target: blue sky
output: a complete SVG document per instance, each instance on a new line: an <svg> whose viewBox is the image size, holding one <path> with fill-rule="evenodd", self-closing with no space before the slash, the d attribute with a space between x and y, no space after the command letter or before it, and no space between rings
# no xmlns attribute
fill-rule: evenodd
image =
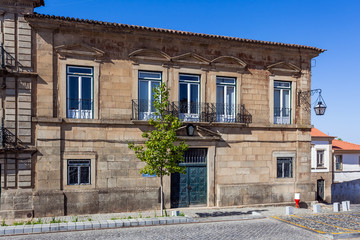
<svg viewBox="0 0 360 240"><path fill-rule="evenodd" d="M312 70L312 89L319 88L323 90L323 97L328 107L324 116L312 116L312 123L319 129L327 134L340 137L345 141L360 144L360 112L358 104L360 103L360 78L359 74L360 66L360 1L354 0L341 1L329 0L211 0L141 0L137 1L107 0L45 0L46 7L37 8L36 12L40 13L130 24L212 34L231 36L251 39L299 44L313 46L328 50L316 58L316 65Z"/></svg>

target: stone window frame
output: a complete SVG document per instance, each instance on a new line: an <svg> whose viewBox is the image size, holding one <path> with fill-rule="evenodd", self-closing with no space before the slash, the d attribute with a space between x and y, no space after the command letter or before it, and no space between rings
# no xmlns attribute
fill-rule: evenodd
<svg viewBox="0 0 360 240"><path fill-rule="evenodd" d="M296 178L297 168L297 163L296 158L297 160L296 150L292 151L277 151L273 152L273 157L272 155L273 161L272 159L273 165L272 163L273 169L271 175L275 182L295 182ZM292 158L292 177L280 178L277 177L277 159L279 158Z"/></svg>
<svg viewBox="0 0 360 240"><path fill-rule="evenodd" d="M297 78L289 76L270 75L269 80L270 80L269 87L269 110L270 108L269 115L269 120L270 124L277 126L282 125L280 124L275 124L274 121L274 83L275 81L279 81L290 82L291 84L291 91L290 102L291 110L292 114L290 114L290 124L286 124L286 125L290 125L295 124L296 100L297 92L296 94L297 84Z"/></svg>
<svg viewBox="0 0 360 240"><path fill-rule="evenodd" d="M87 121L95 119L99 119L99 91L100 69L100 62L97 62L90 60L62 58L58 58L59 64L58 72L59 80L58 78L59 86L59 116L62 118L67 118L67 95L66 97L67 91L67 66L91 67L93 68L93 118L89 119L84 119L78 118L75 120Z"/></svg>
<svg viewBox="0 0 360 240"><path fill-rule="evenodd" d="M63 173L62 176L63 181L62 182L64 191L65 190L79 190L94 189L96 186L96 153L82 152L65 152L63 157L62 164ZM68 160L90 160L90 184L70 185L68 185Z"/></svg>
<svg viewBox="0 0 360 240"><path fill-rule="evenodd" d="M92 184L91 179L91 160L89 159L68 159L67 162L67 185L87 185ZM89 177L88 182L84 183L80 183L81 179L81 174L80 167L85 167L89 169ZM77 168L76 173L78 175L78 179L77 183L70 183L70 173L69 169L72 167L76 167ZM76 163L78 164L72 163L76 161L81 162L82 162L82 164Z"/></svg>

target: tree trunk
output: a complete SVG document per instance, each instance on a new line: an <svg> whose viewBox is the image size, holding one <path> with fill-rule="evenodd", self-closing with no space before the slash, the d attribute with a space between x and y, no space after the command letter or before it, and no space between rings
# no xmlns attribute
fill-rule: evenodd
<svg viewBox="0 0 360 240"><path fill-rule="evenodd" d="M164 204L163 193L163 177L161 172L160 174L161 186L160 191L161 189L161 216L163 216L163 208Z"/></svg>

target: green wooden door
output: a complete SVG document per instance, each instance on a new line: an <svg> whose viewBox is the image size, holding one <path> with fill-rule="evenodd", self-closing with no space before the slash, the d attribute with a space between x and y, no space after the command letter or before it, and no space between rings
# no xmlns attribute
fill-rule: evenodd
<svg viewBox="0 0 360 240"><path fill-rule="evenodd" d="M179 164L186 167L186 173L184 174L175 173L171 175L171 203L172 207L187 207L191 205L199 205L207 203L207 176L206 157L207 149L189 149L184 155L185 161Z"/></svg>

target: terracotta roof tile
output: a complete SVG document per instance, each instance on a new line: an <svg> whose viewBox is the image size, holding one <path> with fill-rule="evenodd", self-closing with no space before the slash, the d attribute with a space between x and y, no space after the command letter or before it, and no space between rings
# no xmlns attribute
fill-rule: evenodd
<svg viewBox="0 0 360 240"><path fill-rule="evenodd" d="M311 131L311 136L314 137L332 137L322 132L316 128L312 128Z"/></svg>
<svg viewBox="0 0 360 240"><path fill-rule="evenodd" d="M49 19L56 20L82 23L93 24L116 27L121 28L147 30L147 31L169 33L182 35L195 36L209 38L221 39L228 40L243 42L253 43L267 45L283 46L286 47L299 48L313 50L321 53L322 52L326 51L326 50L314 47L295 44L291 44L276 42L264 41L247 39L241 38L224 36L190 32L174 30L141 26L132 25L116 23L99 21L69 17L58 16L34 13L25 16L28 18Z"/></svg>
<svg viewBox="0 0 360 240"><path fill-rule="evenodd" d="M351 143L345 141L337 140L333 140L332 143L333 150L356 150L360 151L360 145Z"/></svg>

